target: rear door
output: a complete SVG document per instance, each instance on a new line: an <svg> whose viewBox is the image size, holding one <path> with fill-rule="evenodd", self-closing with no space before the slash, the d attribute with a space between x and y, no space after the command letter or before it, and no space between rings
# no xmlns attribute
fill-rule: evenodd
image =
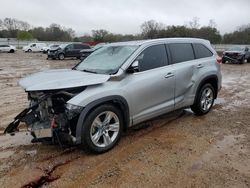
<svg viewBox="0 0 250 188"><path fill-rule="evenodd" d="M196 90L197 82L201 81L198 79L201 78L202 70L206 65L206 61L201 61L199 57L200 55L203 56L199 50L200 46L193 45L192 43L170 43L172 44L168 44L168 48L171 58L171 62L174 67L176 75L175 90L175 109L178 109L184 107L190 106L193 102L196 92ZM196 48L197 54L196 55L194 48L195 50Z"/></svg>
<svg viewBox="0 0 250 188"><path fill-rule="evenodd" d="M133 117L133 123L136 124L145 120L155 117L159 115L170 111L174 109L174 83L175 81L174 72L171 65L168 65L168 60L165 45L163 44L147 47L137 58L139 71L131 74L126 77L125 82L129 83L126 89L127 95L129 99L131 107L131 113Z"/></svg>

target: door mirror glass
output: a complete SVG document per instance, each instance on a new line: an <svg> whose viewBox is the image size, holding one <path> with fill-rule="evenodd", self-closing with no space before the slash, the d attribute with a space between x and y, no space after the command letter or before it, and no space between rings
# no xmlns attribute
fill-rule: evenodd
<svg viewBox="0 0 250 188"><path fill-rule="evenodd" d="M248 46L247 48L246 46L245 51L248 52L249 50Z"/></svg>

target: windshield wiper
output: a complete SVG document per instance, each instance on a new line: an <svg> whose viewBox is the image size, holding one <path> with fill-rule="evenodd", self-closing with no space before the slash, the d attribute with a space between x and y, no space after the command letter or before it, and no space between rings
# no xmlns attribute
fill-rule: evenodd
<svg viewBox="0 0 250 188"><path fill-rule="evenodd" d="M97 74L97 72L89 70L84 69L81 71L86 72L93 73Z"/></svg>

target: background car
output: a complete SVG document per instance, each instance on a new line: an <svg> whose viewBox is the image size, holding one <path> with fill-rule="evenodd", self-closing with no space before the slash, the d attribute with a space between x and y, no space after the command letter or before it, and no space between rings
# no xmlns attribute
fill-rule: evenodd
<svg viewBox="0 0 250 188"><path fill-rule="evenodd" d="M90 49L84 49L80 51L80 56L81 54L80 59L82 60L89 56L89 55L98 49L102 48L106 43L100 43L96 45L92 48Z"/></svg>
<svg viewBox="0 0 250 188"><path fill-rule="evenodd" d="M47 52L52 48L56 48L60 46L57 44L51 44L47 46L46 46L41 49L41 52L45 53L49 53Z"/></svg>
<svg viewBox="0 0 250 188"><path fill-rule="evenodd" d="M46 46L46 44L44 43L32 43L28 44L28 45L23 47L23 51L26 52L40 52L42 48Z"/></svg>
<svg viewBox="0 0 250 188"><path fill-rule="evenodd" d="M82 44L73 43L69 44L63 44L56 48L51 48L48 53L48 58L57 59L62 60L67 57L75 57L79 59L80 59L81 55L80 56L80 51L83 49L90 49L90 46L86 44Z"/></svg>
<svg viewBox="0 0 250 188"><path fill-rule="evenodd" d="M249 48L247 47L233 47L223 52L222 61L222 63L226 63L227 61L232 63L236 63L243 64L245 62L250 62L250 55Z"/></svg>
<svg viewBox="0 0 250 188"><path fill-rule="evenodd" d="M5 52L14 53L16 51L16 47L11 45L0 45L0 52Z"/></svg>

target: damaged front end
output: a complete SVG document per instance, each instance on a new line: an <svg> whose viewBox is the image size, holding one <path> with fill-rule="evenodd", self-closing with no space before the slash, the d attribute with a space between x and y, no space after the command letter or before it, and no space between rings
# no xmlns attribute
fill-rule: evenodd
<svg viewBox="0 0 250 188"><path fill-rule="evenodd" d="M76 126L79 115L82 110L82 107L69 104L66 102L85 89L87 87L79 87L75 88L58 90L34 91L28 91L28 98L30 102L30 107L26 108L19 114L14 118L14 121L9 124L3 133L13 133L17 131L19 126L22 121L30 128L31 134L34 138L31 142L50 141L61 145L67 143L74 144L76 139L75 140L76 132Z"/></svg>

